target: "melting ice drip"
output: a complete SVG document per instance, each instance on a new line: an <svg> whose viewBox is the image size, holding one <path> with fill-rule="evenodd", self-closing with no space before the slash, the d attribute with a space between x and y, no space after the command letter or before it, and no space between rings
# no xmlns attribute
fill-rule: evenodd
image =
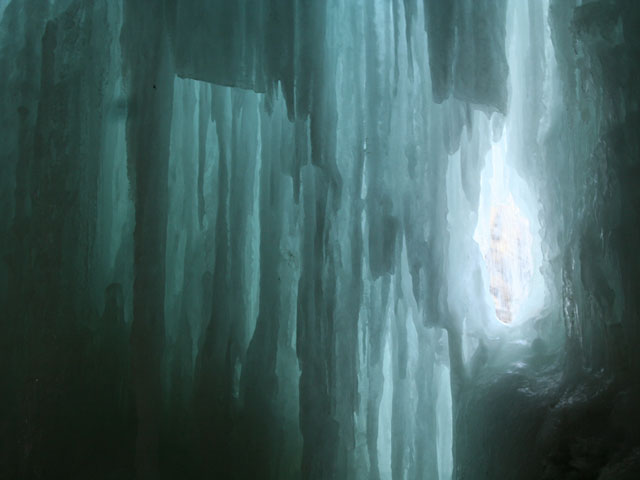
<svg viewBox="0 0 640 480"><path fill-rule="evenodd" d="M534 270L534 263L532 254L533 244L530 222L515 202L508 179L509 171L505 165L506 142L502 141L492 146L491 155L489 190L482 197L479 213L479 221L474 237L480 248L484 258L489 278L489 288L495 307L497 319L506 324L512 323L522 305L529 296Z"/></svg>

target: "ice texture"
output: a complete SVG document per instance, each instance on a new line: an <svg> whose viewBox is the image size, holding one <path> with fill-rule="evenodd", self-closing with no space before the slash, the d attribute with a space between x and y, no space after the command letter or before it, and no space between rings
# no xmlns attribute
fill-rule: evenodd
<svg viewBox="0 0 640 480"><path fill-rule="evenodd" d="M639 136L640 8L633 0L0 0L0 478L496 479L637 478L640 473L640 314L637 299L640 260ZM498 230L495 218L512 219Z"/></svg>

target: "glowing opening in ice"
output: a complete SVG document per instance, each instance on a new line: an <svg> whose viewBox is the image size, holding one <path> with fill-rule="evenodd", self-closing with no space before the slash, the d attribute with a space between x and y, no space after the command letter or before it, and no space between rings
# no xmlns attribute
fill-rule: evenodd
<svg viewBox="0 0 640 480"><path fill-rule="evenodd" d="M530 315L532 310L533 286L537 260L534 253L539 247L533 234L539 230L535 216L532 223L530 215L536 211L535 207L522 210L521 205L527 205L530 195L526 185L505 162L507 149L505 138L499 142L493 143L483 175L483 182L477 227L474 236L484 258L490 296L493 302L497 319L506 325L522 319L523 315Z"/></svg>
<svg viewBox="0 0 640 480"><path fill-rule="evenodd" d="M529 223L515 203L510 194L505 202L497 204L491 206L490 219L490 239L483 252L489 276L490 292L495 306L497 318L504 323L508 324L512 322L514 317L523 301L527 296L532 277L533 263L531 252L532 242L532 237L529 231Z"/></svg>

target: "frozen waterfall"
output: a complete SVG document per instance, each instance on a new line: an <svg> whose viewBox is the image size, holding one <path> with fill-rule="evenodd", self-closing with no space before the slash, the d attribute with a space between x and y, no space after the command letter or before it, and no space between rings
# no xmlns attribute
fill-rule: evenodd
<svg viewBox="0 0 640 480"><path fill-rule="evenodd" d="M473 480L640 479L640 259L640 88L640 5L634 0L0 0L0 479L312 479Z"/></svg>

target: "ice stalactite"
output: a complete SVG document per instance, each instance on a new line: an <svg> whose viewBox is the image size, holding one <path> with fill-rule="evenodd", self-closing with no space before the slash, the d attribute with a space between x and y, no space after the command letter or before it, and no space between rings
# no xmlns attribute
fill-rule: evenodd
<svg viewBox="0 0 640 480"><path fill-rule="evenodd" d="M173 64L167 32L167 10L162 2L151 7L144 1L124 2L121 39L128 106L126 131L129 183L135 211L133 267L133 312L131 328L132 387L135 393L138 424L137 430L135 467L139 478L157 478L160 441L161 404L157 400L162 394L162 367L165 343L165 266L168 205L168 174L171 124L173 105Z"/></svg>

